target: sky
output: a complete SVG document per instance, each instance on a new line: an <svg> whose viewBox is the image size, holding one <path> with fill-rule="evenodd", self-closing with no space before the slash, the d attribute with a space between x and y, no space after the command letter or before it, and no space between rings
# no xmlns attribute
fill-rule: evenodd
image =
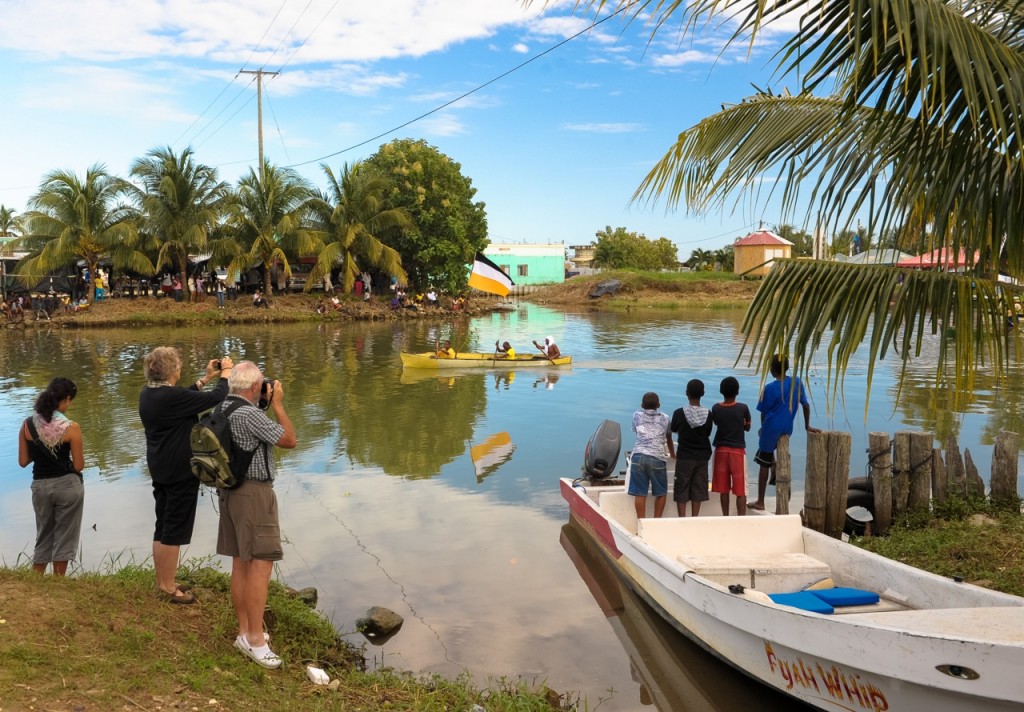
<svg viewBox="0 0 1024 712"><path fill-rule="evenodd" d="M758 228L783 222L776 208L730 203L728 212L694 217L682 207L668 212L664 203L631 204L634 190L684 129L761 88L783 89L772 78L772 56L785 34L767 34L753 48L746 43L723 50L729 26L704 27L685 38L671 27L653 37L643 18L631 24L616 16L560 45L607 15L572 13L572 2L536 2L527 8L518 0L247 0L243 3L205 0L0 0L4 29L0 36L0 90L4 104L0 128L0 203L22 214L47 172L67 169L81 176L95 163L127 178L132 162L156 147L192 148L198 161L218 168L221 179L233 183L259 165L256 77L239 70L277 72L262 77L264 154L274 164L295 168L315 186L325 187L322 162L334 170L370 156L383 144L398 138L423 139L459 164L486 206L491 242L590 244L599 229L620 227L677 243L681 260L695 249L718 249Z"/></svg>

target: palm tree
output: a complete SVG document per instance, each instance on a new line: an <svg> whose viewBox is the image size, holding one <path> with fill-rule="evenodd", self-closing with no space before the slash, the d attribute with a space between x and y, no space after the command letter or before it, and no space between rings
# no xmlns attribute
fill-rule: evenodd
<svg viewBox="0 0 1024 712"><path fill-rule="evenodd" d="M328 180L328 190L312 200L310 205L316 227L321 233L324 245L306 283L306 291L310 289L336 266L341 266L341 285L344 293L351 293L356 278L363 269L372 267L398 279L401 284L407 281L400 254L393 248L384 244L379 237L387 232L413 229L414 225L410 216L404 208L385 209L384 202L388 188L387 180L373 173L360 161L350 166L345 163L337 176L326 164L320 165Z"/></svg>
<svg viewBox="0 0 1024 712"><path fill-rule="evenodd" d="M21 220L16 214L17 211L0 204L0 236L3 242L2 249L6 250L6 243L12 239L20 236L21 232Z"/></svg>
<svg viewBox="0 0 1024 712"><path fill-rule="evenodd" d="M228 268L231 274L243 274L255 264L263 265L268 293L273 289L269 279L271 265L279 260L285 273L289 277L292 271L287 255L302 256L318 254L323 245L315 230L308 225L310 201L314 193L295 171L275 166L265 160L262 176L253 169L239 181L235 194L227 206L227 223L241 246Z"/></svg>
<svg viewBox="0 0 1024 712"><path fill-rule="evenodd" d="M700 248L692 250L690 258L685 262L693 271L701 271L707 269L709 264L713 264L714 256L714 252Z"/></svg>
<svg viewBox="0 0 1024 712"><path fill-rule="evenodd" d="M146 234L153 237L158 247L155 272L168 265L175 267L183 285L186 281L188 255L206 252L213 232L220 222L230 188L218 179L216 169L195 162L192 149L188 147L177 156L171 147L150 150L146 157L135 161L131 169L131 175L142 183L142 189L133 191L141 209L141 223Z"/></svg>
<svg viewBox="0 0 1024 712"><path fill-rule="evenodd" d="M103 165L89 167L83 180L72 172L56 171L45 176L39 190L29 201L30 210L26 215L26 234L19 242L30 250L30 255L20 262L17 271L18 277L28 287L52 272L65 267L78 260L83 260L91 275L95 275L100 259L109 256L113 265L142 273L153 272L152 262L138 249L138 230L133 220L134 210L121 199L130 191L130 186L123 180L109 174ZM93 290L87 289L88 299L93 300Z"/></svg>
<svg viewBox="0 0 1024 712"><path fill-rule="evenodd" d="M969 392L977 367L992 365L999 375L1008 361L1002 312L1011 295L995 278L999 268L1017 278L1024 277L1024 132L1024 52L1024 15L1017 0L759 0L739 5L718 0L582 0L576 7L589 11L610 5L635 18L649 18L655 33L680 21L691 32L728 13L737 15L733 42L753 43L779 18L799 28L779 51L778 77L791 79L799 88L794 94L765 90L686 129L640 185L633 199L644 202L663 198L671 209L682 201L695 214L732 207L734 196L756 202L772 191L756 192L763 175L777 175L786 214L809 203L808 222L837 232L867 214L869 233L915 229L918 249L948 247L954 255L964 248L972 274L913 272L796 260L778 260L753 301L744 324L752 358L791 349L801 370L809 367L809 355L827 341L833 386L842 381L850 356L869 335L870 365L897 346L903 363L919 353L924 331L940 333L955 325L955 338L941 341L936 380L946 374L946 355L953 355L956 391Z"/></svg>

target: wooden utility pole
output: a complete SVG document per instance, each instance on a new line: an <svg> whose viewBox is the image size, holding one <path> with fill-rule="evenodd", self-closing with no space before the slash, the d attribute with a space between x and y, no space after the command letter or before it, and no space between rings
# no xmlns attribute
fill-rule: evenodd
<svg viewBox="0 0 1024 712"><path fill-rule="evenodd" d="M258 138L259 170L260 180L262 185L264 178L263 130L262 107L262 78L264 75L273 76L277 76L280 72L269 72L262 69L258 70L243 70L238 73L244 73L256 75L257 79L258 119Z"/></svg>

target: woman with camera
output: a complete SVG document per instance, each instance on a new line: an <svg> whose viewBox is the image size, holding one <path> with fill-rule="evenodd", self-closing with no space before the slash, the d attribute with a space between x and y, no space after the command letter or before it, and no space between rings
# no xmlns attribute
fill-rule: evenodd
<svg viewBox="0 0 1024 712"><path fill-rule="evenodd" d="M192 426L197 423L199 414L219 404L228 393L228 378L234 365L229 357L207 362L205 375L187 387L178 386L182 368L180 352L174 347L157 347L144 358L144 370L147 383L140 394L139 413L145 430L147 449L147 460L153 484L156 520L153 542L153 557L158 595L166 601L176 604L191 604L195 600L193 594L175 582L180 546L190 544L194 525L200 482L191 472L190 462L191 454L190 437ZM219 374L217 386L209 391L202 389Z"/></svg>
<svg viewBox="0 0 1024 712"><path fill-rule="evenodd" d="M24 421L19 433L19 464L22 468L33 462L32 502L35 513L37 533L33 557L33 570L42 574L50 563L55 576L64 576L69 562L78 552L84 500L84 489L81 471L84 466L82 434L79 425L64 416L77 394L76 384L67 378L59 377L53 379L36 401L34 415Z"/></svg>

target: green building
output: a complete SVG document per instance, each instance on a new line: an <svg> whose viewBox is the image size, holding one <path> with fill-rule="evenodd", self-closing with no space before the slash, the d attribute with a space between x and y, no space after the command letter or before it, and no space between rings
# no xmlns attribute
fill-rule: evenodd
<svg viewBox="0 0 1024 712"><path fill-rule="evenodd" d="M484 250L484 254L510 276L516 286L536 285L562 283L565 279L565 247L561 244L492 244Z"/></svg>

